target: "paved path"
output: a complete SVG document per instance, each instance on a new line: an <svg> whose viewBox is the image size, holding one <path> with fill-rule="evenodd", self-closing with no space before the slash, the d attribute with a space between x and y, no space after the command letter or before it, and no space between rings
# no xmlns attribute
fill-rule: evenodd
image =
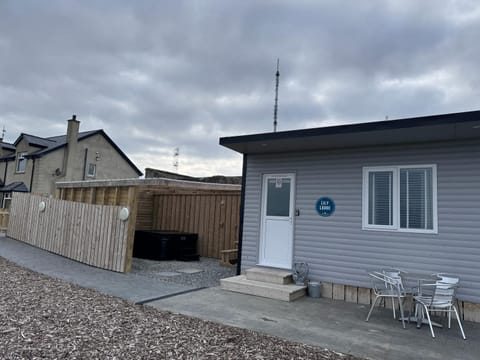
<svg viewBox="0 0 480 360"><path fill-rule="evenodd" d="M372 359L392 360L415 359L447 359L476 360L480 359L480 323L463 322L467 337L466 341L462 339L456 322L452 321L452 329L436 329L436 338L432 339L428 327L424 326L418 330L413 323L403 329L400 322L393 321L390 309L376 309L368 323L364 321L368 309L366 305L354 304L324 299L303 298L290 303L223 291L219 287L214 287L171 297L151 302L147 305L163 310L179 313L238 327L255 330L272 335ZM192 289L190 288L132 274L121 274L96 268L73 261L8 238L0 237L0 256L35 271L122 298L137 302Z"/></svg>
<svg viewBox="0 0 480 360"><path fill-rule="evenodd" d="M451 329L436 329L436 338L432 339L428 325L418 330L413 322L403 329L400 321L393 320L391 309L375 309L369 322L364 321L369 308L365 305L349 303L327 299L302 298L293 302L285 302L229 292L216 287L153 302L147 305L163 310L179 313L234 326L258 331L272 335L370 359L389 360L434 360L443 359L476 360L480 359L480 324L468 322L463 323L468 340L463 340L457 325L453 319Z"/></svg>
<svg viewBox="0 0 480 360"><path fill-rule="evenodd" d="M100 269L84 264L69 259L29 245L25 243L6 237L0 236L0 257L8 259L19 265L49 276L57 278L85 287L89 288L134 302L143 302L147 300L190 290L195 287L166 282L158 279L143 276L139 276L131 273L125 274Z"/></svg>

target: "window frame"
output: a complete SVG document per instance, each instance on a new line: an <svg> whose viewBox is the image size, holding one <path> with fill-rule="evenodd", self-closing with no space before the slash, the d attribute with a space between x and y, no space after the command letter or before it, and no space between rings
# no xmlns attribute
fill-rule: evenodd
<svg viewBox="0 0 480 360"><path fill-rule="evenodd" d="M27 154L27 152L18 152L16 158L16 173L24 173L26 172L27 164L27 160L29 160L25 157ZM22 160L26 162L25 163L23 171L19 170L20 161Z"/></svg>
<svg viewBox="0 0 480 360"><path fill-rule="evenodd" d="M436 164L422 164L420 165L408 165L386 166L381 166L363 167L362 186L362 230L368 230L402 232L432 234L438 234L438 213L437 190L437 168ZM402 228L400 225L400 174L401 170L410 169L415 169L418 168L430 168L432 172L432 229L422 229ZM376 225L368 223L369 217L369 174L372 172L388 172L393 172L393 179L392 183L393 189L393 207L392 211L393 215L393 221L392 225Z"/></svg>
<svg viewBox="0 0 480 360"><path fill-rule="evenodd" d="M11 204L12 198L12 193L10 192L6 192L4 193L3 194L2 205L2 209L9 209ZM7 208L6 204L8 200L8 202L9 206Z"/></svg>
<svg viewBox="0 0 480 360"><path fill-rule="evenodd" d="M87 171L87 177L95 178L96 176L96 164L94 163L89 163ZM90 171L90 170L92 167L92 165L94 170L92 174Z"/></svg>

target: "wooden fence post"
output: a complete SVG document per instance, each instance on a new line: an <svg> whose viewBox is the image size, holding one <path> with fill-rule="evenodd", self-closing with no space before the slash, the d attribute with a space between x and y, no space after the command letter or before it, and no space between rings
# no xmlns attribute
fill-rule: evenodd
<svg viewBox="0 0 480 360"><path fill-rule="evenodd" d="M136 220L138 208L137 210L137 206L138 202L137 199L138 191L136 186L130 186L128 190L128 208L130 209L130 213L128 221L127 239L126 242L125 265L124 272L129 272L131 271L133 252L134 241Z"/></svg>

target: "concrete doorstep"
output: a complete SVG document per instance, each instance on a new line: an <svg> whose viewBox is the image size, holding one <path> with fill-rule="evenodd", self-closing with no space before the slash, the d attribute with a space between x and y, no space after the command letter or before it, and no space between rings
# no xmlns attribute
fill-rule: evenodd
<svg viewBox="0 0 480 360"><path fill-rule="evenodd" d="M285 285L260 281L250 280L244 275L239 275L239 276L222 279L220 280L222 289L230 291L264 297L266 298L284 301L293 301L305 295L306 291L306 286L299 286L292 284L285 284Z"/></svg>
<svg viewBox="0 0 480 360"><path fill-rule="evenodd" d="M284 270L259 267L255 267L247 270L245 275L241 275L229 278L221 279L221 287L225 290L247 294L264 297L277 300L288 301L293 301L306 295L306 286L299 286L292 283L292 273Z"/></svg>

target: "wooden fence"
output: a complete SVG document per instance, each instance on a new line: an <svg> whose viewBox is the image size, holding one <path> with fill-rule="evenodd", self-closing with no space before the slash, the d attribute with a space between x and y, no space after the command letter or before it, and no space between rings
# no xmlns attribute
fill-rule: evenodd
<svg viewBox="0 0 480 360"><path fill-rule="evenodd" d="M208 193L163 194L154 196L153 207L153 227L157 229L165 229L197 233L199 241L198 246L200 255L209 257L220 258L220 250L236 248L235 244L238 239L239 203L240 199L239 195L230 193L220 192L206 192Z"/></svg>
<svg viewBox="0 0 480 360"><path fill-rule="evenodd" d="M169 179L137 179L131 180L95 181L57 183L56 197L60 199L89 203L127 206L131 208L135 207L135 225L133 230L172 230L199 233L198 249L200 256L220 258L220 250L236 248L235 243L238 239L240 192L240 186L189 182ZM133 190L134 191L136 203L131 202Z"/></svg>
<svg viewBox="0 0 480 360"><path fill-rule="evenodd" d="M8 209L0 209L0 232L4 232L7 230L9 219L9 213Z"/></svg>
<svg viewBox="0 0 480 360"><path fill-rule="evenodd" d="M131 260L131 254L133 247L133 236L129 236L129 226L134 224L131 219L123 221L119 219L120 212L123 208L119 206L112 206L96 205L53 199L25 193L14 193L10 210L10 220L7 233L8 236L54 253L97 267L120 272L130 272Z"/></svg>

